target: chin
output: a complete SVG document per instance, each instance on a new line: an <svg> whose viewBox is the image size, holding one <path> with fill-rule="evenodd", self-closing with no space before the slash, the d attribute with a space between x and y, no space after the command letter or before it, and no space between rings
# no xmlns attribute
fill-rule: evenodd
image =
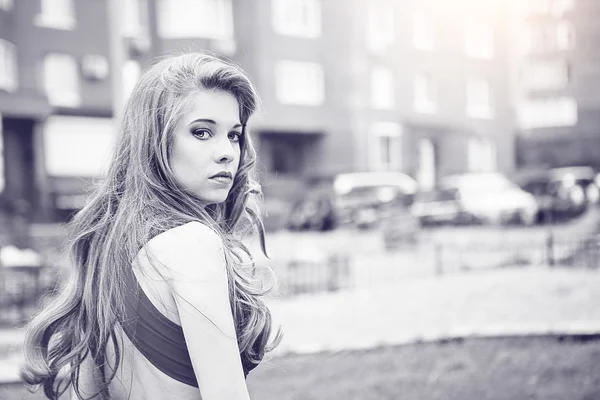
<svg viewBox="0 0 600 400"><path fill-rule="evenodd" d="M208 205L214 204L218 204L222 203L226 201L229 193L225 193L221 194L219 193L215 193L208 196L204 195L205 196L199 196L203 202L204 202Z"/></svg>

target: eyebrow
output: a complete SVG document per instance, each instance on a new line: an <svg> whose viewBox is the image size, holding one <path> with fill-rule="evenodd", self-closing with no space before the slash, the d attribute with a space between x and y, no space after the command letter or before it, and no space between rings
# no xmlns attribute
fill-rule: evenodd
<svg viewBox="0 0 600 400"><path fill-rule="evenodd" d="M211 119L197 119L193 121L190 123L200 122L207 123L215 125L217 125L217 122ZM238 123L239 124L234 125L233 128L238 128L242 127L242 125Z"/></svg>

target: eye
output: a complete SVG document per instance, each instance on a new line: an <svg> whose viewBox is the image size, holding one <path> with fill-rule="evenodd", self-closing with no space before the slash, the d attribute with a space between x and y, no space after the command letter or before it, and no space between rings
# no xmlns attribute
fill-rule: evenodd
<svg viewBox="0 0 600 400"><path fill-rule="evenodd" d="M198 129L194 129L192 132L192 133L196 138L201 139L206 139L212 136L212 132L209 130L204 128L200 128Z"/></svg>
<svg viewBox="0 0 600 400"><path fill-rule="evenodd" d="M237 132L233 131L228 133L228 138L233 142L239 142L241 137L241 134Z"/></svg>

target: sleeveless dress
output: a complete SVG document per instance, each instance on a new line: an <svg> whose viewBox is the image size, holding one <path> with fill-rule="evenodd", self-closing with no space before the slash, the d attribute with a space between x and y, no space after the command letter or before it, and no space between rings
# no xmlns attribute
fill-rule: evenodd
<svg viewBox="0 0 600 400"><path fill-rule="evenodd" d="M198 387L198 384L188 350L182 327L170 320L157 309L147 296L139 284L132 270L128 270L126 276L128 287L135 289L126 292L125 316L121 323L122 328L129 339L144 357L155 367L173 379L191 386ZM257 365L249 361L242 353L241 359L245 377Z"/></svg>

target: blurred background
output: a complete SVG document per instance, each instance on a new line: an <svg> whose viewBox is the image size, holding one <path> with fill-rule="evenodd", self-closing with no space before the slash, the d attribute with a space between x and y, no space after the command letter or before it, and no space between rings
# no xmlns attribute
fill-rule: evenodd
<svg viewBox="0 0 600 400"><path fill-rule="evenodd" d="M0 0L0 398L28 398L16 375L24 324L44 302L51 301L68 262L63 253L65 223L85 204L89 185L101 179L118 132L116 128L125 100L142 72L159 56L193 50L208 50L241 65L251 76L263 101L261 110L250 122L258 152L258 170L265 197L263 210L270 259L260 254L255 238L249 239L259 265L271 266L280 282L268 302L286 335L280 349L248 378L252 396L263 399L521 399L600 399L600 273L600 57L600 1L592 0Z"/></svg>

